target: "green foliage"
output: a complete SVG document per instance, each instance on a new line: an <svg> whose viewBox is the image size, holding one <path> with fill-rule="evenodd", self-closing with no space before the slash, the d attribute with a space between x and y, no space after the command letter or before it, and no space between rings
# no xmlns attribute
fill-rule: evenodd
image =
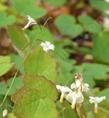
<svg viewBox="0 0 109 118"><path fill-rule="evenodd" d="M13 85L11 89L8 94L9 95L11 95L15 93L16 91L16 90L20 89L23 85L23 83L21 79L19 78L15 78L14 84ZM10 79L5 83L6 82L1 82L0 84L0 88L1 92L0 90L0 95L5 95L9 88L13 79L14 78Z"/></svg>
<svg viewBox="0 0 109 118"><path fill-rule="evenodd" d="M5 74L12 68L13 64L12 62L11 64L11 60L9 56L0 56L0 76L4 75Z"/></svg>
<svg viewBox="0 0 109 118"><path fill-rule="evenodd" d="M49 81L42 77L35 77L35 78L30 76L24 83L25 83L23 88L18 91L14 96L13 94L12 100L13 100L15 104L14 108L14 112L17 117L24 118L31 118L31 115L34 118L39 117L37 118L42 118L46 115L47 118L57 118L57 114L56 107L53 101L54 99L55 101L57 97L57 91L53 84Z"/></svg>
<svg viewBox="0 0 109 118"><path fill-rule="evenodd" d="M92 6L93 7L99 10L104 11L109 9L109 3L104 0L90 0L90 2Z"/></svg>
<svg viewBox="0 0 109 118"><path fill-rule="evenodd" d="M100 18L104 19L104 14L109 8L109 4L104 0L90 0L88 4L83 0L78 1L60 0L10 0L12 1L1 0L0 3L0 54L7 55L9 54L11 56L0 56L0 75L1 79L0 84L0 118L2 117L3 110L6 109L8 110L8 118L74 118L81 117L92 118L109 118L109 83L108 85L109 77L109 33L107 28L107 31L103 31L103 23ZM71 105L64 97L64 103L59 103L59 97L62 92L58 96L57 85L67 86L69 87L75 79L73 73L79 72L83 75L84 82L90 84L90 89L87 93L83 93L84 97L84 103L80 104L76 104L75 110L72 110ZM98 112L96 115L93 111L93 105L90 105L89 100L89 96L106 96L106 100L98 105ZM48 41L54 45L55 49L51 51L45 52L40 44ZM36 21L37 25L32 24L27 17L28 14L31 17ZM22 30L24 25L29 23L31 24L26 30ZM17 70L17 72L14 76L14 74ZM52 19L48 20L52 17ZM15 79L14 81L13 76Z"/></svg>
<svg viewBox="0 0 109 118"><path fill-rule="evenodd" d="M51 0L44 0L44 2L54 6L57 7L59 7L65 4L66 2L66 0L55 0L57 1Z"/></svg>
<svg viewBox="0 0 109 118"><path fill-rule="evenodd" d="M53 42L54 40L54 38L47 28L46 28L43 26L38 25L34 27L33 30L27 31L27 33L31 41L41 40L44 41L48 41Z"/></svg>
<svg viewBox="0 0 109 118"><path fill-rule="evenodd" d="M107 32L101 32L93 36L93 51L92 52L95 60L105 63L109 64L109 33Z"/></svg>
<svg viewBox="0 0 109 118"><path fill-rule="evenodd" d="M34 18L39 18L45 15L46 13L46 11L42 8L36 6L36 0L22 0L24 1L18 0L12 0L12 4L14 9L19 13L24 16L27 15L29 15Z"/></svg>
<svg viewBox="0 0 109 118"><path fill-rule="evenodd" d="M44 76L48 79L52 81L56 81L57 77L57 69L56 71L57 67L57 63L55 59L54 59L50 53L46 53L40 48L42 47L38 47L36 48L30 52L30 53L26 58L24 62L24 63L25 74L31 75L35 75Z"/></svg>
<svg viewBox="0 0 109 118"><path fill-rule="evenodd" d="M53 100L55 101L57 98L57 92L56 88L52 82L42 77L43 78L39 77L30 77L32 76L28 77L29 76L25 77L26 79L25 78L24 83L25 87L32 89L37 89L43 97L48 97Z"/></svg>
<svg viewBox="0 0 109 118"><path fill-rule="evenodd" d="M1 3L0 4L0 11L4 11L8 8L6 6Z"/></svg>
<svg viewBox="0 0 109 118"><path fill-rule="evenodd" d="M94 118L98 118L102 116L102 118L108 118L109 117L109 113L106 111L104 110L106 109L100 108L98 113L94 115L96 117Z"/></svg>
<svg viewBox="0 0 109 118"><path fill-rule="evenodd" d="M19 49L23 51L28 45L29 42L27 37L25 35L23 31L15 27L11 26L12 27L8 27L8 33L15 46Z"/></svg>
<svg viewBox="0 0 109 118"><path fill-rule="evenodd" d="M11 56L12 63L13 62L14 62L21 73L24 73L24 69L23 62L22 58L18 55L14 54L9 55Z"/></svg>
<svg viewBox="0 0 109 118"><path fill-rule="evenodd" d="M0 12L0 27L3 27L14 24L16 20L16 17L13 15L9 15L5 12Z"/></svg>
<svg viewBox="0 0 109 118"><path fill-rule="evenodd" d="M60 17L59 15L55 21L55 24L59 30L61 34L62 33L63 35L72 36L70 37L75 37L80 34L81 34L83 30L81 26L78 24L76 24L75 18L73 16L67 15L60 15Z"/></svg>
<svg viewBox="0 0 109 118"><path fill-rule="evenodd" d="M92 17L83 15L79 16L79 21L83 26L83 27L85 30L86 31L93 33L97 33L101 31L101 25L95 21Z"/></svg>
<svg viewBox="0 0 109 118"><path fill-rule="evenodd" d="M102 96L106 96L108 102L109 100L109 93L108 95L109 91L109 88L103 90L97 95Z"/></svg>
<svg viewBox="0 0 109 118"><path fill-rule="evenodd" d="M8 116L8 118L18 118L12 113L11 112Z"/></svg>
<svg viewBox="0 0 109 118"><path fill-rule="evenodd" d="M92 86L96 85L95 84L94 79L97 80L95 79L100 80L104 80L108 79L108 74L107 74L109 71L109 67L101 64L92 63L94 64L87 63L83 63L85 64L80 65L82 66L76 67L76 72L78 72L82 73L83 77L84 77L84 81L85 81L91 85Z"/></svg>

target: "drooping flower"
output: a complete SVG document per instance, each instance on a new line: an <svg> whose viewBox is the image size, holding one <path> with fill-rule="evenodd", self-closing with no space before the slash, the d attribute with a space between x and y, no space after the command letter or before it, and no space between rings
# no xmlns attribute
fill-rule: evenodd
<svg viewBox="0 0 109 118"><path fill-rule="evenodd" d="M73 91L69 88L65 86L56 85L57 90L61 93L60 100L61 104L63 101L63 100L68 93L72 92Z"/></svg>
<svg viewBox="0 0 109 118"><path fill-rule="evenodd" d="M47 52L50 50L54 50L55 46L48 41L44 41L46 42L42 42L40 45L46 53Z"/></svg>
<svg viewBox="0 0 109 118"><path fill-rule="evenodd" d="M4 109L2 115L4 117L6 117L8 113L8 110L6 109Z"/></svg>
<svg viewBox="0 0 109 118"><path fill-rule="evenodd" d="M78 73L76 73L75 76L75 82L70 85L72 86L70 86L72 90L74 90L80 92L87 92L89 89L89 84L83 82L83 80L82 76Z"/></svg>
<svg viewBox="0 0 109 118"><path fill-rule="evenodd" d="M98 111L98 104L107 98L104 96L100 97L96 97L90 96L89 98L89 102L92 104L94 104L94 112L97 113Z"/></svg>
<svg viewBox="0 0 109 118"><path fill-rule="evenodd" d="M71 89L73 90L82 91L80 92L85 92L89 91L89 84L85 83L80 82L82 81L76 80L74 84L73 82L71 85Z"/></svg>
<svg viewBox="0 0 109 118"><path fill-rule="evenodd" d="M37 24L37 23L32 17L28 15L27 17L28 21L27 24L23 27L23 31L24 30L33 25Z"/></svg>
<svg viewBox="0 0 109 118"><path fill-rule="evenodd" d="M84 97L81 92L72 92L74 91L71 92L65 97L67 101L71 103L72 110L73 109L74 109L77 103L78 104L79 104L83 102L84 101Z"/></svg>

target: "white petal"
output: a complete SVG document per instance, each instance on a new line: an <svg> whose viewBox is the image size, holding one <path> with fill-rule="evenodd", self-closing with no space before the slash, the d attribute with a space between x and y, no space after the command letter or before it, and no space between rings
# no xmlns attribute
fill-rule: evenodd
<svg viewBox="0 0 109 118"><path fill-rule="evenodd" d="M99 103L106 99L106 97L104 96L98 98L98 103Z"/></svg>
<svg viewBox="0 0 109 118"><path fill-rule="evenodd" d="M105 1L109 3L109 0L105 0Z"/></svg>
<svg viewBox="0 0 109 118"><path fill-rule="evenodd" d="M57 90L59 90L60 91L62 86L58 85L56 85Z"/></svg>
<svg viewBox="0 0 109 118"><path fill-rule="evenodd" d="M37 24L37 23L32 17L28 16L27 15L28 22L23 28L23 30L27 29L29 26Z"/></svg>
<svg viewBox="0 0 109 118"><path fill-rule="evenodd" d="M49 49L54 50L54 48L55 48L53 44L52 43L49 47Z"/></svg>
<svg viewBox="0 0 109 118"><path fill-rule="evenodd" d="M84 83L82 86L82 91L85 92L86 92L90 90L89 85L90 84Z"/></svg>
<svg viewBox="0 0 109 118"><path fill-rule="evenodd" d="M105 28L109 28L109 18L104 18L104 24L103 24ZM109 10L108 13L109 15Z"/></svg>
<svg viewBox="0 0 109 118"><path fill-rule="evenodd" d="M77 88L81 87L82 82L78 79L75 81L75 85L76 83Z"/></svg>
<svg viewBox="0 0 109 118"><path fill-rule="evenodd" d="M84 98L81 92L75 93L77 92L71 92L66 96L66 100L71 103L74 101L75 101L76 98L76 103L82 103L84 100Z"/></svg>
<svg viewBox="0 0 109 118"><path fill-rule="evenodd" d="M32 23L32 22L35 23L36 23L35 19L34 19L30 16L28 15L27 17L28 21Z"/></svg>
<svg viewBox="0 0 109 118"><path fill-rule="evenodd" d="M48 47L51 43L49 41L45 41L45 43Z"/></svg>
<svg viewBox="0 0 109 118"><path fill-rule="evenodd" d="M71 92L71 89L65 86L56 85L56 87L60 92L64 91L62 92Z"/></svg>
<svg viewBox="0 0 109 118"><path fill-rule="evenodd" d="M77 103L82 103L84 100L83 94L80 92L78 93L77 94Z"/></svg>
<svg viewBox="0 0 109 118"><path fill-rule="evenodd" d="M40 44L44 51L47 52L50 50L54 50L54 45L49 42L50 41L47 41L43 42Z"/></svg>
<svg viewBox="0 0 109 118"><path fill-rule="evenodd" d="M94 104L99 103L106 99L106 97L105 96L101 97L96 97L90 96L89 98L89 102L92 104L93 102Z"/></svg>
<svg viewBox="0 0 109 118"><path fill-rule="evenodd" d="M42 48L43 46L44 48L45 43L43 42L40 44Z"/></svg>
<svg viewBox="0 0 109 118"><path fill-rule="evenodd" d="M7 116L8 112L8 111L9 110L5 109L4 108L2 116L5 117Z"/></svg>
<svg viewBox="0 0 109 118"><path fill-rule="evenodd" d="M72 83L70 87L71 87L72 91L74 89L77 89L77 87L75 83Z"/></svg>

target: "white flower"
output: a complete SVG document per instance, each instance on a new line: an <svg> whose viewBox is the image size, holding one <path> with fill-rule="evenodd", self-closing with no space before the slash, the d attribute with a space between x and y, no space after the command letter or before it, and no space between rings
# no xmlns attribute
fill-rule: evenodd
<svg viewBox="0 0 109 118"><path fill-rule="evenodd" d="M89 98L89 102L92 104L94 104L94 112L97 113L98 111L98 103L99 103L106 99L106 97L104 96L100 97L96 97L90 96Z"/></svg>
<svg viewBox="0 0 109 118"><path fill-rule="evenodd" d="M71 106L73 110L75 108L76 104L79 104L83 102L84 101L84 97L81 92L71 92L65 97L66 99L66 100L72 104Z"/></svg>
<svg viewBox="0 0 109 118"><path fill-rule="evenodd" d="M65 86L56 85L57 90L61 93L60 101L62 104L63 100L68 93L72 92L73 91L69 88Z"/></svg>
<svg viewBox="0 0 109 118"><path fill-rule="evenodd" d="M8 112L8 111L9 110L5 109L4 108L2 116L5 117L7 116Z"/></svg>
<svg viewBox="0 0 109 118"><path fill-rule="evenodd" d="M104 0L108 3L109 3L109 0Z"/></svg>
<svg viewBox="0 0 109 118"><path fill-rule="evenodd" d="M103 24L105 28L109 28L109 18L106 18L105 16L104 20L104 24ZM109 11L108 10L108 12L109 12Z"/></svg>
<svg viewBox="0 0 109 118"><path fill-rule="evenodd" d="M82 91L85 92L89 91L90 90L89 85L88 83L84 83L83 85L82 83Z"/></svg>
<svg viewBox="0 0 109 118"><path fill-rule="evenodd" d="M71 88L72 90L76 90L81 92L85 92L89 91L89 84L85 83L84 83L80 80L78 79L75 81L76 82L71 84Z"/></svg>
<svg viewBox="0 0 109 118"><path fill-rule="evenodd" d="M24 26L23 30L24 30L31 26L32 25L38 24L37 23L32 17L28 16L27 15L28 23Z"/></svg>
<svg viewBox="0 0 109 118"><path fill-rule="evenodd" d="M46 42L43 42L40 44L44 51L47 52L50 50L54 50L55 46L48 41L44 41Z"/></svg>

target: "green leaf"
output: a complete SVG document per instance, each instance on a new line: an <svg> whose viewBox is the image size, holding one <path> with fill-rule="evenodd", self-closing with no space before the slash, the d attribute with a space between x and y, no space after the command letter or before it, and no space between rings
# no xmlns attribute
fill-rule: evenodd
<svg viewBox="0 0 109 118"><path fill-rule="evenodd" d="M64 118L76 118L77 116L75 112L71 109L71 106L67 107L63 112L64 116Z"/></svg>
<svg viewBox="0 0 109 118"><path fill-rule="evenodd" d="M34 89L26 88L24 85L23 87L19 89L16 93L11 96L11 98L15 105L18 103L19 103L19 101L24 99L28 97L28 96L32 99L38 100L39 99L42 97L41 94L36 90L38 89Z"/></svg>
<svg viewBox="0 0 109 118"><path fill-rule="evenodd" d="M68 58L69 56L69 55L65 50L63 47L57 45L54 47L56 47L54 51L56 56L61 58L64 59Z"/></svg>
<svg viewBox="0 0 109 118"><path fill-rule="evenodd" d="M61 68L59 74L59 75L58 79L59 77L58 84L62 85L66 85L66 86L71 84L73 81L72 74L65 69L66 68Z"/></svg>
<svg viewBox="0 0 109 118"><path fill-rule="evenodd" d="M56 72L57 65L56 60L52 57L51 53L45 53L41 47L36 47L35 49L31 51L31 52L27 57L24 62L24 64L25 74L37 76L37 75L46 77L47 79L53 81L53 82L56 81L57 77L57 70Z"/></svg>
<svg viewBox="0 0 109 118"><path fill-rule="evenodd" d="M9 113L8 116L8 118L18 118L13 114L15 113Z"/></svg>
<svg viewBox="0 0 109 118"><path fill-rule="evenodd" d="M13 85L8 94L8 95L12 95L13 94L19 89L23 86L23 80L19 78L15 78ZM13 78L11 79L9 79L6 84L7 86L7 90L8 90L12 82Z"/></svg>
<svg viewBox="0 0 109 118"><path fill-rule="evenodd" d="M11 95L15 93L16 91L16 90L20 89L23 85L23 83L21 79L19 78L15 78L13 85L10 90L8 94L9 95ZM1 82L0 85L0 95L5 95L9 88L12 82L13 78L11 79L10 79L5 83L6 82Z"/></svg>
<svg viewBox="0 0 109 118"><path fill-rule="evenodd" d="M5 27L5 26L14 24L16 20L15 16L11 15L7 15L7 13L5 12L0 12L0 27Z"/></svg>
<svg viewBox="0 0 109 118"><path fill-rule="evenodd" d="M15 115L20 118L32 118L30 117L35 118L44 118L46 115L46 118L57 118L57 113L56 108L54 102L47 98L43 99L39 99L38 101L37 96L37 94L34 94L34 97L31 93L31 96L29 95L19 101L20 102L16 104L14 108Z"/></svg>
<svg viewBox="0 0 109 118"><path fill-rule="evenodd" d="M97 9L102 11L109 10L109 3L104 0L90 0L90 2L92 6L93 7Z"/></svg>
<svg viewBox="0 0 109 118"><path fill-rule="evenodd" d="M39 103L36 114L34 118L44 118L46 115L46 118L58 118L58 116L55 104L54 103L54 102L47 98L45 99L40 99Z"/></svg>
<svg viewBox="0 0 109 118"><path fill-rule="evenodd" d="M28 30L27 33L29 37L31 40L32 41L37 40L48 41L53 42L54 40L54 38L48 29L42 26L37 26L39 25L35 26L33 30L29 31L31 30Z"/></svg>
<svg viewBox="0 0 109 118"><path fill-rule="evenodd" d="M87 114L87 118L94 118L94 116L92 112L88 112Z"/></svg>
<svg viewBox="0 0 109 118"><path fill-rule="evenodd" d="M7 8L7 6L6 6L2 3L0 3L0 11L5 11Z"/></svg>
<svg viewBox="0 0 109 118"><path fill-rule="evenodd" d="M4 75L5 74L12 68L13 64L12 62L11 64L11 60L9 56L0 56L0 76Z"/></svg>
<svg viewBox="0 0 109 118"><path fill-rule="evenodd" d="M103 80L107 79L108 74L107 74L109 71L109 67L107 66L106 65L93 63L93 64L84 63L83 65L84 71L84 72L91 76L95 79L103 79Z"/></svg>
<svg viewBox="0 0 109 118"><path fill-rule="evenodd" d="M24 69L23 62L22 58L18 55L14 54L11 54L11 59L14 63L15 62L16 65L21 73L24 73Z"/></svg>
<svg viewBox="0 0 109 118"><path fill-rule="evenodd" d="M24 85L27 89L28 88L32 89L36 89L40 92L41 96L45 97L49 97L51 99L55 101L57 98L58 94L56 93L58 93L56 88L54 84L50 81L42 77L38 77L37 75L37 77L27 76L26 78L25 76Z"/></svg>
<svg viewBox="0 0 109 118"><path fill-rule="evenodd" d="M59 7L65 4L66 2L66 0L54 0L56 1L52 0L44 0L44 2L54 6L57 7Z"/></svg>
<svg viewBox="0 0 109 118"><path fill-rule="evenodd" d="M100 32L100 33L93 36L93 46L92 48L93 50L92 49L93 53L92 51L95 60L105 63L109 64L109 32Z"/></svg>
<svg viewBox="0 0 109 118"><path fill-rule="evenodd" d="M12 41L18 49L22 50L23 51L24 50L26 46L28 46L29 41L28 40L25 36L25 34L23 33L24 32L19 29L15 27L8 27L8 31L9 37L10 37Z"/></svg>
<svg viewBox="0 0 109 118"><path fill-rule="evenodd" d="M101 91L100 91L98 95L101 96L106 96L106 100L108 100L109 102L109 93L108 95L109 91L109 88L107 88L105 89Z"/></svg>
<svg viewBox="0 0 109 118"><path fill-rule="evenodd" d="M101 25L95 21L92 17L83 15L82 15L80 16L79 17L79 21L83 26L85 30L90 32L93 33L97 33L101 31Z"/></svg>
<svg viewBox="0 0 109 118"><path fill-rule="evenodd" d="M0 95L5 95L7 90L7 87L5 83L1 82L0 85Z"/></svg>
<svg viewBox="0 0 109 118"><path fill-rule="evenodd" d="M71 36L71 37L75 37L80 34L81 34L83 30L81 26L78 24L76 24L75 18L73 16L67 15L61 15L57 17L55 21L55 24L60 32L61 33L64 35Z"/></svg>
<svg viewBox="0 0 109 118"><path fill-rule="evenodd" d="M13 97L12 95L12 100L13 100L15 105L14 106L14 110L15 116L19 117L20 118L29 118L33 117L34 118L35 113L38 105L38 101L40 98L40 96L36 90L28 89L24 89L24 88L20 90L15 94L14 95Z"/></svg>
<svg viewBox="0 0 109 118"><path fill-rule="evenodd" d="M30 77L32 78L25 78L24 85L24 87L23 87L16 93L12 96L12 100L14 103L14 110L15 116L19 117L20 118L44 118L45 114L46 116L46 118L57 118L57 112L56 107L53 101L57 99L57 91L55 86L50 81L45 79L46 78L38 77L34 77L36 78ZM28 75L27 77L29 77Z"/></svg>
<svg viewBox="0 0 109 118"><path fill-rule="evenodd" d="M94 114L94 118L101 118L99 117L105 118L109 118L109 112L107 111L103 108L99 108L99 109L98 113Z"/></svg>
<svg viewBox="0 0 109 118"><path fill-rule="evenodd" d="M12 3L14 9L22 15L25 15L23 16L28 15L29 15L34 18L39 18L45 15L46 13L46 12L43 8L36 6L36 0L26 0L20 1L22 0L18 1L20 0L13 0Z"/></svg>

